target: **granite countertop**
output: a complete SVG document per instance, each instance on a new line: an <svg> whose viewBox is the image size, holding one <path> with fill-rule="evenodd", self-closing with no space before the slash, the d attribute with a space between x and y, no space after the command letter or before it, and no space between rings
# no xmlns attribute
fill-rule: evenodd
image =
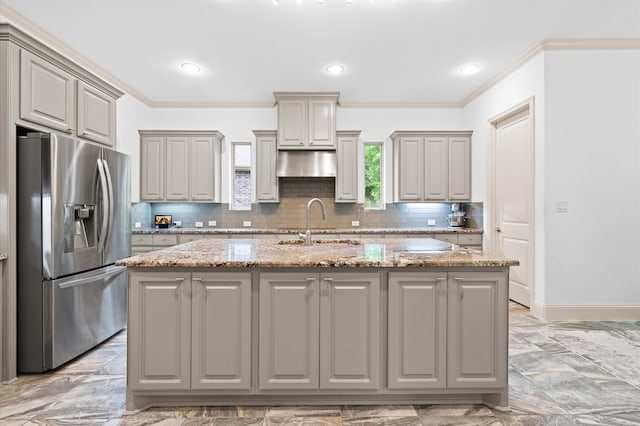
<svg viewBox="0 0 640 426"><path fill-rule="evenodd" d="M116 264L136 268L189 267L407 267L418 266L441 267L498 267L515 266L519 264L517 260L508 259L428 238L352 240L315 240L312 246L304 246L301 240L282 240L270 238L268 239L203 239L119 260Z"/></svg>
<svg viewBox="0 0 640 426"><path fill-rule="evenodd" d="M133 229L131 234L239 234L297 234L306 230L302 228L195 228L177 228L176 227L163 229L153 228ZM312 234L437 234L456 233L475 234L484 232L481 228L441 228L430 227L426 228L333 228L311 229Z"/></svg>

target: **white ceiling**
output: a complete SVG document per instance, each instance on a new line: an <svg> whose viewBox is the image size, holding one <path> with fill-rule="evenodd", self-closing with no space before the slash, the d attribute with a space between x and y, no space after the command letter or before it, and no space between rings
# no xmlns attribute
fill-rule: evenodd
<svg viewBox="0 0 640 426"><path fill-rule="evenodd" d="M340 91L343 103L457 103L505 69L539 42L546 39L587 38L640 38L640 0L355 0L349 5L343 0L326 0L322 5L313 0L304 0L301 6L294 0L280 0L279 7L265 0L0 0L5 11L17 12L154 102L260 103L273 101L273 91ZM483 69L475 76L460 76L456 69L468 62L479 63ZM187 60L202 65L203 72L194 77L180 71L179 64ZM327 75L324 67L335 62L345 65L346 71L340 76Z"/></svg>

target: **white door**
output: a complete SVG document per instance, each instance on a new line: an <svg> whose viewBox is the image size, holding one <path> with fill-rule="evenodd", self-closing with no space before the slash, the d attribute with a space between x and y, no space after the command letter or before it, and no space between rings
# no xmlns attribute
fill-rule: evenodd
<svg viewBox="0 0 640 426"><path fill-rule="evenodd" d="M528 307L531 301L531 288L533 284L533 243L532 239L533 205L533 144L530 126L529 109L496 123L495 152L495 178L496 224L494 238L497 254L508 258L517 259L521 265L511 268L509 279L509 298Z"/></svg>

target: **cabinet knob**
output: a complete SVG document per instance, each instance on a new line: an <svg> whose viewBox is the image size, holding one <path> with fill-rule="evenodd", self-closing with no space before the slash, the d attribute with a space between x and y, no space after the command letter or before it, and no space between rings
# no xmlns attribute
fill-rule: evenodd
<svg viewBox="0 0 640 426"><path fill-rule="evenodd" d="M498 233L502 232L501 231L501 229L500 228L496 228L495 232L496 231Z"/></svg>

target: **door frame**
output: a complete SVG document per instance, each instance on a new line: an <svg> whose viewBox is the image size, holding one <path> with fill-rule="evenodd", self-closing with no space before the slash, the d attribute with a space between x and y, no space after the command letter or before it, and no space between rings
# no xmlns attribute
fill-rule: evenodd
<svg viewBox="0 0 640 426"><path fill-rule="evenodd" d="M529 297L530 309L535 305L535 244L535 125L534 114L535 100L533 95L489 119L491 134L487 157L487 199L488 203L485 207L487 228L490 232L485 232L485 240L490 251L495 253L498 247L498 243L495 233L498 222L496 180L496 154L497 132L499 124L517 115L526 113L530 125L529 136L531 141L529 155L530 161L528 178L531 184L531 191L528 195L531 201L528 214L531 219L528 238L529 248L527 255L530 268L528 279L529 283Z"/></svg>

